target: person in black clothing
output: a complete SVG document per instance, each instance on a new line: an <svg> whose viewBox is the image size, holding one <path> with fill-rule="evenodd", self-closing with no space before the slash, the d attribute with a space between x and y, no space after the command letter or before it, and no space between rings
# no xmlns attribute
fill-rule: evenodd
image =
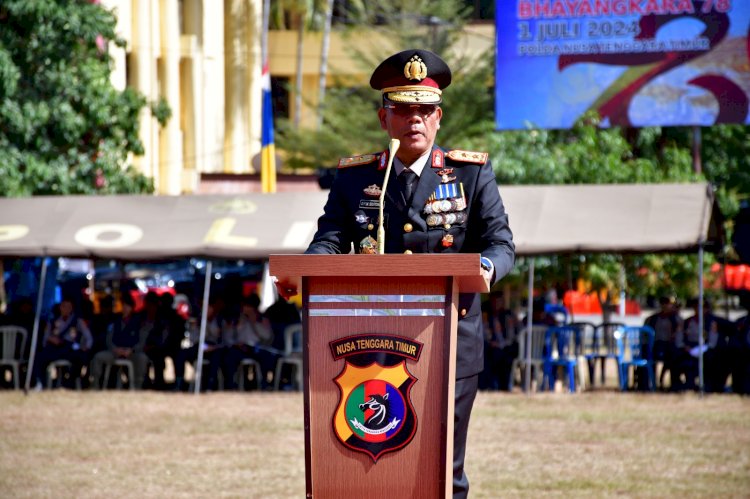
<svg viewBox="0 0 750 499"><path fill-rule="evenodd" d="M663 390L665 374L670 372L671 389L675 390L678 386L679 369L676 363L678 356L676 345L676 339L683 329L683 321L679 315L675 299L669 296L664 296L659 299L660 310L646 318L644 324L655 330L654 352L653 350L654 362L662 362L662 367L658 379L658 384Z"/></svg>
<svg viewBox="0 0 750 499"><path fill-rule="evenodd" d="M144 299L144 307L140 312L141 328L146 331L146 339L144 347L144 351L153 364L154 370L154 379L150 380L147 376L146 382L156 389L164 389L164 372L166 364L166 358L169 354L170 347L169 340L169 332L166 326L160 305L161 301L159 295L155 292L149 290Z"/></svg>
<svg viewBox="0 0 750 499"><path fill-rule="evenodd" d="M133 361L134 379L128 380L137 389L142 389L148 358L143 351L146 337L142 327L142 315L134 313L134 302L130 294L123 294L121 300L122 312L110 326L107 336L107 349L97 353L92 360L92 387L101 389L103 385L101 379L105 364L111 364L117 359L125 359Z"/></svg>
<svg viewBox="0 0 750 499"><path fill-rule="evenodd" d="M285 331L287 327L301 322L300 312L296 305L280 295L277 300L269 307L265 310L264 315L270 322L273 333L273 342L271 347L278 352L285 352ZM277 383L276 379L272 380L281 388L292 383L292 365L286 364L280 374L280 378Z"/></svg>
<svg viewBox="0 0 750 499"><path fill-rule="evenodd" d="M112 323L116 320L117 316L114 311L114 298L110 295L105 295L99 302L99 312L93 316L90 327L93 338L92 355L104 350L107 348L106 341L107 337L107 333Z"/></svg>
<svg viewBox="0 0 750 499"><path fill-rule="evenodd" d="M386 253L480 253L480 271L493 285L505 276L514 265L515 249L506 213L488 153L446 149L435 143L444 111L441 106L443 91L451 84L451 69L437 54L421 49L410 49L395 54L380 63L371 76L370 85L381 93L382 105L378 112L380 126L392 142L401 144L392 154L392 148L374 153L341 159L323 214L318 220L318 229L306 251L307 254L347 254L353 250L365 254L376 253L379 243ZM470 415L477 391L479 374L483 368L483 333L479 293L460 293L458 299L455 396L454 400L453 489L455 499L468 496L469 482L464 470L464 460ZM385 241L377 241L379 209L382 213ZM393 173L385 185L385 174L391 153ZM380 207L378 199L382 192L385 197L384 205Z"/></svg>
<svg viewBox="0 0 750 499"><path fill-rule="evenodd" d="M502 292L495 292L490 294L489 298L484 305L486 309L485 354L485 369L482 376L484 389L495 390L508 390L510 373L513 360L518 356L518 345L516 337L517 331L517 319L511 311L505 308Z"/></svg>
<svg viewBox="0 0 750 499"><path fill-rule="evenodd" d="M734 325L733 332L728 339L727 355L728 359L728 366L730 370L732 378L732 391L737 394L750 395L750 313L738 319ZM740 296L740 303L746 310L750 312L750 292L747 292Z"/></svg>
<svg viewBox="0 0 750 499"><path fill-rule="evenodd" d="M185 322L173 308L174 298L170 293L164 293L160 296L153 292L149 292L145 298L146 305L143 312L147 315L146 319L153 325L146 340L146 344L144 350L154 365L154 379L151 386L158 390L165 389L164 374L167 357L171 358L174 366L177 362L180 351L180 344L184 336Z"/></svg>

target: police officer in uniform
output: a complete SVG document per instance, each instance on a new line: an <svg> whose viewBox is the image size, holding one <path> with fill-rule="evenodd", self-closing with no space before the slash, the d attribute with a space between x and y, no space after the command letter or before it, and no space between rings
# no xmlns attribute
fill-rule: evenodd
<svg viewBox="0 0 750 499"><path fill-rule="evenodd" d="M386 253L481 253L482 269L495 284L512 269L515 252L511 231L487 153L443 149L434 143L443 113L441 108L442 92L451 82L451 70L440 57L426 50L410 49L393 55L382 62L371 75L370 86L382 92L382 107L378 111L381 126L391 138L400 140L387 186L383 185L389 151L342 159L315 235L306 254L375 253L380 191L386 188L383 218L386 236L384 247ZM463 467L469 418L477 389L478 375L483 369L483 337L479 294L460 294L456 369L453 497L467 497L468 481Z"/></svg>

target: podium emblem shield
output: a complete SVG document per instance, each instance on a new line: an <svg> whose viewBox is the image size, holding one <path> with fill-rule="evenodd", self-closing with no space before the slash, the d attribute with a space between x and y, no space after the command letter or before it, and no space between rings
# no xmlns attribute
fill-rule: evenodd
<svg viewBox="0 0 750 499"><path fill-rule="evenodd" d="M407 359L418 360L422 345L410 339L389 335L368 334L348 337L330 343L335 360L345 359L343 370L334 380L340 390L340 398L333 417L333 429L341 443L352 450L366 453L376 462L383 454L401 449L411 441L417 429L417 418L410 399L410 389L417 380L409 371L406 363Z"/></svg>

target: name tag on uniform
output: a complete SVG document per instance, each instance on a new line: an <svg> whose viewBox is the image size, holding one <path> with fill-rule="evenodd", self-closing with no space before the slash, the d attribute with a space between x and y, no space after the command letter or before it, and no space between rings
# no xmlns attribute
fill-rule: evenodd
<svg viewBox="0 0 750 499"><path fill-rule="evenodd" d="M362 209L379 209L379 200L375 200L361 199L359 204L359 208Z"/></svg>

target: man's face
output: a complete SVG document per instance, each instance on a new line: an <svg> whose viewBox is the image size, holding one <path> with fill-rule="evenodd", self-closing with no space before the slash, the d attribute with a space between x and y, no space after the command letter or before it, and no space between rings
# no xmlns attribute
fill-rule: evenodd
<svg viewBox="0 0 750 499"><path fill-rule="evenodd" d="M72 314L73 310L73 306L71 302L66 300L65 300L60 303L60 315L63 317L68 317Z"/></svg>
<svg viewBox="0 0 750 499"><path fill-rule="evenodd" d="M389 103L383 108L379 109L378 113L382 129L386 130L391 138L400 140L400 145L397 155L406 165L410 164L432 148L442 117L442 110L439 106L432 104L411 105L407 104L393 104Z"/></svg>

